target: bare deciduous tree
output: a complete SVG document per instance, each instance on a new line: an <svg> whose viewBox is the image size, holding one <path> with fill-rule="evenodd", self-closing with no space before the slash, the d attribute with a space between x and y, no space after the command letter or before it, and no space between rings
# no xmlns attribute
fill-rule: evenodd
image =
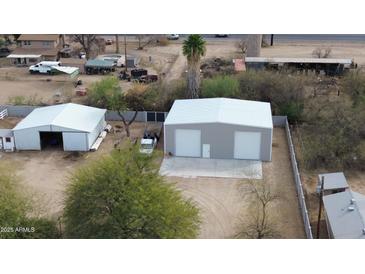
<svg viewBox="0 0 365 274"><path fill-rule="evenodd" d="M97 39L96 35L92 34L75 34L77 35L72 35L72 41L79 43L82 47L85 52L86 56L86 60L90 58L90 54L92 50L92 47L97 44Z"/></svg>
<svg viewBox="0 0 365 274"><path fill-rule="evenodd" d="M331 48L315 48L317 49L313 50L312 55L313 57L318 58L329 58L331 54L332 50Z"/></svg>
<svg viewBox="0 0 365 274"><path fill-rule="evenodd" d="M148 35L136 35L136 37L138 41L138 48L136 49L141 50L145 49L143 48L150 44L155 40L152 36Z"/></svg>
<svg viewBox="0 0 365 274"><path fill-rule="evenodd" d="M238 50L243 54L246 54L247 48L247 43L245 39L241 39L240 41L237 41L235 45Z"/></svg>
<svg viewBox="0 0 365 274"><path fill-rule="evenodd" d="M247 217L239 229L241 230L237 233L236 238L250 238L255 239L274 238L280 236L275 228L275 224L272 220L271 216L270 207L272 203L280 198L277 194L273 193L268 183L264 181L258 182L250 181L250 191L249 193L250 197L249 216L247 220Z"/></svg>

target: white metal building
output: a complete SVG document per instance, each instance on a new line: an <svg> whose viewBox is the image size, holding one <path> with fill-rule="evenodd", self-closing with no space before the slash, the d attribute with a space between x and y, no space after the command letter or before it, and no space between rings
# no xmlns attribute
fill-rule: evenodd
<svg viewBox="0 0 365 274"><path fill-rule="evenodd" d="M34 110L18 124L13 130L15 145L17 150L40 150L49 147L58 147L66 151L89 151L95 141L106 125L105 116L106 110L70 103L38 108Z"/></svg>
<svg viewBox="0 0 365 274"><path fill-rule="evenodd" d="M165 141L165 153L175 156L188 157L196 157L226 159L243 159L271 161L272 151L272 144L273 124L270 104L265 102L220 98L213 98L209 99L200 99L176 100L173 105L165 121L164 127Z"/></svg>
<svg viewBox="0 0 365 274"><path fill-rule="evenodd" d="M13 134L11 129L0 129L0 151L4 150L5 151L13 151L15 147L14 143L14 139Z"/></svg>
<svg viewBox="0 0 365 274"><path fill-rule="evenodd" d="M341 239L365 239L365 196L357 192L352 191L349 189L345 189L347 190L334 194L323 196L323 202L326 215L327 230L330 238Z"/></svg>

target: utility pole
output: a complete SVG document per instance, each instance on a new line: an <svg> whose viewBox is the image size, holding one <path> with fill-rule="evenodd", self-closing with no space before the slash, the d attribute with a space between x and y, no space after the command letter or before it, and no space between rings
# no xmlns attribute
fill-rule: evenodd
<svg viewBox="0 0 365 274"><path fill-rule="evenodd" d="M274 34L271 34L271 39L270 46L273 46L274 44Z"/></svg>
<svg viewBox="0 0 365 274"><path fill-rule="evenodd" d="M125 72L126 74L128 70L127 59L127 48L126 33L124 36L124 45L125 49L124 47L125 53Z"/></svg>
<svg viewBox="0 0 365 274"><path fill-rule="evenodd" d="M319 197L319 210L318 214L317 231L317 239L319 239L320 229L320 225L322 209L323 192L324 184L324 176L322 176L321 179L321 185Z"/></svg>
<svg viewBox="0 0 365 274"><path fill-rule="evenodd" d="M119 36L117 33L115 36L116 50L117 55L120 51L119 48Z"/></svg>

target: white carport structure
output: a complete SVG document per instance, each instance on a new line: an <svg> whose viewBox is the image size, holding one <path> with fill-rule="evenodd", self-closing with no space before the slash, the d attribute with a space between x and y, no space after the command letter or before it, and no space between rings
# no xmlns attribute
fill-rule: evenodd
<svg viewBox="0 0 365 274"><path fill-rule="evenodd" d="M23 58L34 59L41 58L41 55L37 54L11 54L6 57L6 58L13 59L19 58Z"/></svg>
<svg viewBox="0 0 365 274"><path fill-rule="evenodd" d="M61 66L52 66L52 69L56 70L63 73L70 75L71 78L73 78L79 74L79 72L80 72L78 67Z"/></svg>
<svg viewBox="0 0 365 274"><path fill-rule="evenodd" d="M34 110L13 129L16 150L39 150L51 146L59 147L66 151L89 151L91 147L100 134L104 129L106 125L105 116L106 110L71 103L38 108Z"/></svg>

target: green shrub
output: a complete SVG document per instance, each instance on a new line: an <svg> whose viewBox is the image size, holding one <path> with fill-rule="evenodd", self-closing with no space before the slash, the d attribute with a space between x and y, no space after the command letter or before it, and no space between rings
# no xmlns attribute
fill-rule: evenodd
<svg viewBox="0 0 365 274"><path fill-rule="evenodd" d="M343 92L351 96L353 103L353 105L365 104L365 75L363 71L358 70L356 71L350 72L345 75L345 76L341 81L341 86L342 92Z"/></svg>
<svg viewBox="0 0 365 274"><path fill-rule="evenodd" d="M361 149L361 142L360 129L363 124L363 120L353 108L344 102L339 100L329 102L327 101L319 101L307 108L306 122L302 125L303 152L304 160L307 167L311 169L322 168L329 168L333 170L341 168L352 168L361 166L365 158L364 153Z"/></svg>
<svg viewBox="0 0 365 274"><path fill-rule="evenodd" d="M203 97L207 98L222 97L234 98L237 96L239 89L239 83L235 77L231 76L216 76L216 77L209 79L204 79L202 83L201 93Z"/></svg>
<svg viewBox="0 0 365 274"><path fill-rule="evenodd" d="M274 115L286 115L291 122L300 122L302 119L304 107L304 99L305 101L304 91L306 80L305 76L294 76L282 73L266 71L254 71L250 70L240 74L238 76L239 87L238 98L242 99L269 102L271 103L272 111Z"/></svg>
<svg viewBox="0 0 365 274"><path fill-rule="evenodd" d="M127 145L122 149L114 151L111 156L107 156L80 169L71 177L71 183L68 188L64 215L66 236L70 238L196 238L199 228L200 220L198 210L190 200L185 200L179 191L175 189L174 185L166 183L158 173L156 158L140 154L137 146Z"/></svg>
<svg viewBox="0 0 365 274"><path fill-rule="evenodd" d="M35 106L39 106L43 105L42 98L39 98L37 94L26 97L27 96L10 96L8 100L9 104L14 105L22 105Z"/></svg>

